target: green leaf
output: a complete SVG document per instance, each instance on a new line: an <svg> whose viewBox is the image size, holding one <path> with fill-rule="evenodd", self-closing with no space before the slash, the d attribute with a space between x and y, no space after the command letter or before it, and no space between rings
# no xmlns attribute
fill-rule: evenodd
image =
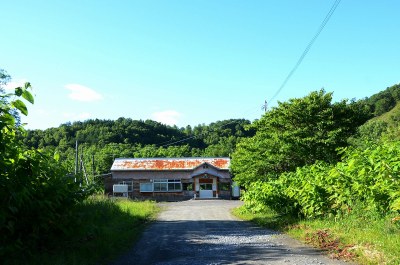
<svg viewBox="0 0 400 265"><path fill-rule="evenodd" d="M13 126L15 123L15 117L10 114L6 113L6 114L0 116L0 121L1 123L5 123L5 124Z"/></svg>
<svg viewBox="0 0 400 265"><path fill-rule="evenodd" d="M28 112L26 105L20 100L16 100L12 102L12 105L20 111L22 111L20 112L26 116L27 116Z"/></svg>
<svg viewBox="0 0 400 265"><path fill-rule="evenodd" d="M23 92L23 89L21 87L17 87L16 89L15 87L15 95L17 96L21 96Z"/></svg>
<svg viewBox="0 0 400 265"><path fill-rule="evenodd" d="M54 160L56 160L58 162L60 158L60 155L58 151L57 150L54 154L54 157L53 155Z"/></svg>
<svg viewBox="0 0 400 265"><path fill-rule="evenodd" d="M22 94L22 97L32 104L34 104L34 98L31 93L27 90L24 90Z"/></svg>

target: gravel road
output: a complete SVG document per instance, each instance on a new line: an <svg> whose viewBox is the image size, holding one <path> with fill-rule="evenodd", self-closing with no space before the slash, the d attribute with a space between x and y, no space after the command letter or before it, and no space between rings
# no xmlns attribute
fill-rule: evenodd
<svg viewBox="0 0 400 265"><path fill-rule="evenodd" d="M167 203L160 204L166 209L159 215L158 220L149 226L144 232L141 238L132 248L129 252L123 255L110 265L123 265L127 264L144 265L154 264L161 265L175 265L188 264L193 265L214 264L279 264L294 265L323 264L327 265L340 264L350 264L324 257L320 252L286 236L270 230L262 229L248 222L239 220L230 214L230 209L241 205L241 201L213 200L191 200L191 201Z"/></svg>

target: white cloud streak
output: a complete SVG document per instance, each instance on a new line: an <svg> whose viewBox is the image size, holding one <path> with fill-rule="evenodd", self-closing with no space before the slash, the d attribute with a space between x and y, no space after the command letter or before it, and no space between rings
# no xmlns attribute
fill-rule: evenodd
<svg viewBox="0 0 400 265"><path fill-rule="evenodd" d="M63 112L63 117L66 118L67 118L72 121L79 121L77 120L83 121L88 119L92 116L91 114L87 112L79 113L71 113L65 112L64 114Z"/></svg>
<svg viewBox="0 0 400 265"><path fill-rule="evenodd" d="M76 101L89 102L98 101L103 99L103 96L94 90L85 86L78 84L69 84L65 85L66 89L70 90L70 94L67 96L71 99Z"/></svg>
<svg viewBox="0 0 400 265"><path fill-rule="evenodd" d="M152 119L161 123L169 125L175 125L177 124L179 119L182 115L182 114L174 110L165 110L167 111L162 111L153 113L152 115Z"/></svg>

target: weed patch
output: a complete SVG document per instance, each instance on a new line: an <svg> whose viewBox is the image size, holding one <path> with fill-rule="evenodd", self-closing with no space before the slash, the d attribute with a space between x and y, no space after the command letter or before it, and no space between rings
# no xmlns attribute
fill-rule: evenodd
<svg viewBox="0 0 400 265"><path fill-rule="evenodd" d="M310 233L306 233L306 237L305 238L306 242L328 252L332 258L339 259L348 260L352 260L355 258L355 254L352 250L354 245L345 245L341 242L339 238L333 237L328 228L327 229L314 231Z"/></svg>
<svg viewBox="0 0 400 265"><path fill-rule="evenodd" d="M68 232L52 239L52 244L45 247L30 250L31 255L10 260L6 260L5 264L41 264L45 265L88 264L107 264L121 253L132 246L148 222L152 221L159 209L155 202L147 201L117 200L100 197L92 197L77 205L74 211L73 220L68 220L71 226Z"/></svg>

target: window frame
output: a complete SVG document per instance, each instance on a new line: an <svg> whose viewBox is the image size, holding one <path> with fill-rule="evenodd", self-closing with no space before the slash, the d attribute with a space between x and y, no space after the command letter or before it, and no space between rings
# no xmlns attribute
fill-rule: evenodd
<svg viewBox="0 0 400 265"><path fill-rule="evenodd" d="M179 192L183 191L182 187L182 183L181 179L153 179L152 184L153 182L153 192ZM170 187L172 184L174 188L170 189ZM156 189L156 185L160 187Z"/></svg>
<svg viewBox="0 0 400 265"><path fill-rule="evenodd" d="M153 192L154 190L153 183L151 182L143 182L145 183L140 183L139 191L144 193L149 192ZM150 189L148 190L143 190L142 187L143 186L145 185L149 185L150 187Z"/></svg>

